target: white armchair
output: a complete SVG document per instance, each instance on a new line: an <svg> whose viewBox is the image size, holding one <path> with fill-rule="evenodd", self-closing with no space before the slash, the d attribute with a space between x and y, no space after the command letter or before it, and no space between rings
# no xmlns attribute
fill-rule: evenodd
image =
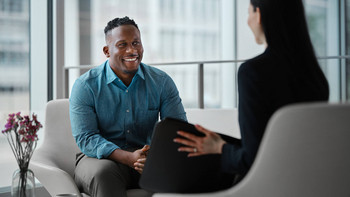
<svg viewBox="0 0 350 197"><path fill-rule="evenodd" d="M58 194L64 194L73 193L82 196L89 196L86 194L80 192L75 183L73 178L75 165L75 159L76 153L80 152L80 151L76 144L72 135L69 116L69 99L59 99L48 102L46 109L46 118L44 128L44 137L42 145L35 151L30 163L30 167L33 171L35 176L51 195L55 196ZM127 191L129 197L136 196L138 197L143 196L149 196L149 193L141 189L135 189Z"/></svg>
<svg viewBox="0 0 350 197"><path fill-rule="evenodd" d="M338 104L316 103L314 104L301 104L289 106L281 109L275 113L269 122L255 161L251 169L243 180L235 186L229 189L219 192L196 194L154 194L154 197L246 197L251 197L255 196L264 197L308 197L312 196L323 197L335 196L340 197L350 196L349 182L350 184L350 145L349 141L350 137L350 104Z"/></svg>

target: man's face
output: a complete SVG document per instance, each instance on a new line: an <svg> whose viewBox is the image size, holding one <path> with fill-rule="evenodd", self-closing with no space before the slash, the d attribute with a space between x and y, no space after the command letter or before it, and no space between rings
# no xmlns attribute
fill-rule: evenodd
<svg viewBox="0 0 350 197"><path fill-rule="evenodd" d="M123 25L113 29L108 33L106 38L107 46L104 47L103 50L105 54L109 59L110 66L115 73L119 77L131 74L133 76L137 71L142 59L143 55L143 48L142 44L139 30L135 26L131 25Z"/></svg>

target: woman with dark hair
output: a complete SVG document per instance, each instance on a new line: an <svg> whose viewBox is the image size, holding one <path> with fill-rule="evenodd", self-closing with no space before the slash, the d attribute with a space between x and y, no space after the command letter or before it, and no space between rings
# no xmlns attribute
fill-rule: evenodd
<svg viewBox="0 0 350 197"><path fill-rule="evenodd" d="M205 137L198 137L185 132L184 130L177 133L184 138L174 138L175 142L185 145L179 148L179 151L189 152L188 156L198 156L208 154L221 154L221 172L238 175L242 178L248 172L255 158L268 121L274 112L283 106L294 103L320 101L327 101L329 96L329 90L327 81L317 61L308 32L302 0L291 0L287 1L277 0L250 0L249 11L248 24L254 35L257 43L265 46L266 50L260 55L247 61L240 66L238 73L238 83L239 103L238 110L241 135L241 140L236 143L230 143L223 140L219 135L196 124L196 129L205 134Z"/></svg>

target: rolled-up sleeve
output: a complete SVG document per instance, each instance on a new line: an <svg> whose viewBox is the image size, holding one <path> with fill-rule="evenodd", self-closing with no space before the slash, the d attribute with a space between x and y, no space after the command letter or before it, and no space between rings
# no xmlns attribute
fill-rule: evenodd
<svg viewBox="0 0 350 197"><path fill-rule="evenodd" d="M73 136L78 146L83 153L88 156L100 159L102 158L106 158L116 149L120 147L102 137L99 130L96 115L96 111L94 107L94 98L93 91L83 82L79 79L77 79L73 86L70 98L70 116L72 131Z"/></svg>

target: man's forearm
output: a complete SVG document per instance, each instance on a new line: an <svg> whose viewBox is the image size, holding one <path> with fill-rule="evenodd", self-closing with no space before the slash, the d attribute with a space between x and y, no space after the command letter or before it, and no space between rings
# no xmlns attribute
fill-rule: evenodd
<svg viewBox="0 0 350 197"><path fill-rule="evenodd" d="M133 156L133 152L129 152L121 149L115 149L108 157L108 159L110 159L123 164L127 165L131 167L133 167L134 160Z"/></svg>

